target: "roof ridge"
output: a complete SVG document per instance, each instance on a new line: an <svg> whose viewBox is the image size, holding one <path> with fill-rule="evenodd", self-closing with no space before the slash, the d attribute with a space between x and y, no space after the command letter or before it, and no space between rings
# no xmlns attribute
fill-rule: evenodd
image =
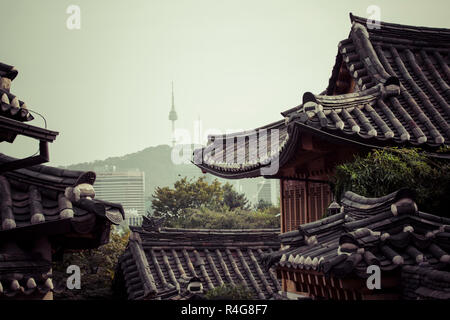
<svg viewBox="0 0 450 320"><path fill-rule="evenodd" d="M303 95L313 95L317 103L323 105L336 103L348 105L352 100L356 103L362 101L372 101L378 98L382 94L383 90L381 84L367 89L360 90L350 93L334 95L320 94L317 95L307 91ZM293 112L301 110L303 106L306 101L304 100L301 104L297 106L281 112L281 116L287 117ZM323 107L328 107L327 105Z"/></svg>
<svg viewBox="0 0 450 320"><path fill-rule="evenodd" d="M383 27L388 28L398 28L407 29L404 31L413 32L435 32L440 34L445 33L449 35L450 35L450 29L448 28L429 27L423 26L417 26L404 24L392 23L379 20L374 20L380 23L380 27L383 28ZM369 19L362 17L354 15L350 12L349 14L351 22L363 23L367 23L369 20L373 20L373 19ZM370 32L371 29L367 30Z"/></svg>
<svg viewBox="0 0 450 320"><path fill-rule="evenodd" d="M351 38L355 47L358 49L357 51L360 58L368 73L375 82L384 84L386 80L395 75L393 75L388 73L382 64L372 44L367 27L357 22L353 22L349 38ZM363 84L357 83L361 85Z"/></svg>
<svg viewBox="0 0 450 320"><path fill-rule="evenodd" d="M18 74L18 71L14 66L10 65L0 62L0 77L5 77L11 80L11 81L15 79L15 78Z"/></svg>
<svg viewBox="0 0 450 320"><path fill-rule="evenodd" d="M412 199L415 197L414 193L411 189L407 188L402 188L388 194L380 197L368 197L360 195L350 190L346 191L342 197L341 202L345 200L349 200L353 202L357 202L363 204L385 203L386 201L393 200L395 201L405 197L411 197Z"/></svg>
<svg viewBox="0 0 450 320"><path fill-rule="evenodd" d="M218 135L212 134L208 135L208 141L212 138L217 139L228 139L238 137L245 137L252 133L256 133L258 130L267 129L272 129L275 127L279 127L283 125L284 123L284 119L280 119L282 120L275 121L266 125L252 129L245 130L231 133L217 134Z"/></svg>
<svg viewBox="0 0 450 320"><path fill-rule="evenodd" d="M8 87L10 84L5 85L2 80L0 76L0 85L1 107L0 111L2 115L17 121L26 122L33 120L34 116L30 112L26 103L21 100L19 100L17 96L11 93Z"/></svg>
<svg viewBox="0 0 450 320"><path fill-rule="evenodd" d="M361 104L361 102L369 102L375 100L381 96L382 92L383 85L379 84L373 87L363 90L357 91L350 93L335 95L315 95L318 102L326 107L334 108L334 106L326 106L326 104L334 104L336 103L341 104L345 104L347 107L351 104Z"/></svg>
<svg viewBox="0 0 450 320"><path fill-rule="evenodd" d="M15 180L23 182L25 179L27 183L40 185L41 180L45 180L45 185L50 187L51 190L53 186L54 188L64 190L64 188L62 187L73 186L84 183L94 184L96 177L95 171L84 171L64 169L45 165L35 165L5 173L4 175ZM0 153L0 164L17 160L16 158Z"/></svg>
<svg viewBox="0 0 450 320"><path fill-rule="evenodd" d="M183 228L176 228L164 227L160 229L160 232L173 233L183 232L184 233L205 233L212 234L216 233L221 234L221 233L230 234L235 233L233 234L264 233L279 233L279 228L263 228L241 229L217 229Z"/></svg>

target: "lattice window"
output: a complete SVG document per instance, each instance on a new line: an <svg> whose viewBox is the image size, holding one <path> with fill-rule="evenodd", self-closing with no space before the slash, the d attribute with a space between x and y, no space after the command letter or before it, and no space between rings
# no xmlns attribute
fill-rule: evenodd
<svg viewBox="0 0 450 320"><path fill-rule="evenodd" d="M282 218L282 232L286 232L294 230L301 224L318 220L322 217L332 200L332 194L329 185L325 183L316 183L292 180L282 180Z"/></svg>

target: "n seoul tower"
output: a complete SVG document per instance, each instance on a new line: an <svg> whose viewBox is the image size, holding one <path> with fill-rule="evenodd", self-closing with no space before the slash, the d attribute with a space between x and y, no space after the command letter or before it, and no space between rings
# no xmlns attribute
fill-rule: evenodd
<svg viewBox="0 0 450 320"><path fill-rule="evenodd" d="M169 119L172 123L172 147L174 147L176 142L175 137L174 131L175 129L175 122L178 118L176 111L175 110L174 97L173 80L172 82L172 101L171 110L169 114Z"/></svg>

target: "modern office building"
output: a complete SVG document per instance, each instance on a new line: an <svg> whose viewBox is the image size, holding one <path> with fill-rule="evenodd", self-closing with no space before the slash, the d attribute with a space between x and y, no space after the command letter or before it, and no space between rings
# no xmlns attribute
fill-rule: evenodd
<svg viewBox="0 0 450 320"><path fill-rule="evenodd" d="M125 222L126 227L133 226L141 226L143 221L143 215L138 213L138 211L134 209L131 209L124 212L126 217Z"/></svg>
<svg viewBox="0 0 450 320"><path fill-rule="evenodd" d="M273 205L277 205L279 193L279 181L274 179L270 180L264 180L260 182L258 182L257 203L262 200Z"/></svg>
<svg viewBox="0 0 450 320"><path fill-rule="evenodd" d="M145 201L144 197L145 191L145 173L140 171L130 171L128 172L101 172L97 173L97 179L95 183L96 198L108 201L112 201L114 200L122 203L125 212L136 211L140 216L145 215Z"/></svg>

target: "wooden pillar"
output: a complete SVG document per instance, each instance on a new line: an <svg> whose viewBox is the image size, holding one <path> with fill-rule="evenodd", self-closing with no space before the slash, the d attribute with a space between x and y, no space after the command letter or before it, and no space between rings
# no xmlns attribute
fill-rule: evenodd
<svg viewBox="0 0 450 320"><path fill-rule="evenodd" d="M310 221L310 197L309 186L309 182L310 181L306 180L305 185L305 191L306 207L306 211L304 217L305 215L305 223L311 222Z"/></svg>
<svg viewBox="0 0 450 320"><path fill-rule="evenodd" d="M289 209L288 196L289 198L288 189L288 185L286 180L284 181L283 196L283 201L284 205L283 209L284 221L284 232L288 232L289 231L288 227L289 221Z"/></svg>
<svg viewBox="0 0 450 320"><path fill-rule="evenodd" d="M292 187L292 183L290 183L289 186L289 199L288 203L289 209L289 216L288 231L292 231L294 229L292 225L292 223L294 220L294 214L295 216L294 207L294 191Z"/></svg>
<svg viewBox="0 0 450 320"><path fill-rule="evenodd" d="M297 228L300 223L300 208L299 204L300 200L300 187L298 182L297 182L294 187L294 227Z"/></svg>
<svg viewBox="0 0 450 320"><path fill-rule="evenodd" d="M282 233L286 232L285 219L284 199L284 179L280 179L280 219L281 233Z"/></svg>

